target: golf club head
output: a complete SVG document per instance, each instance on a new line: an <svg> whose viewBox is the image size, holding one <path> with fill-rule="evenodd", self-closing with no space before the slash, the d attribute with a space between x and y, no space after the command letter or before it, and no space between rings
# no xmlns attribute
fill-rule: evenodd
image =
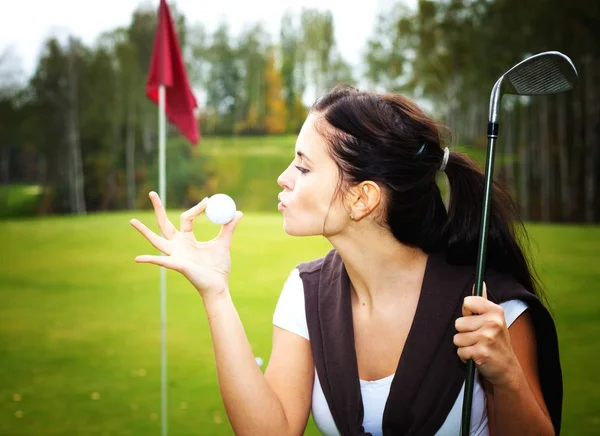
<svg viewBox="0 0 600 436"><path fill-rule="evenodd" d="M562 53L555 51L550 51L534 55L515 65L500 77L493 88L490 103L489 122L497 123L498 114L501 98L503 94L526 95L530 96L554 94L571 90L576 86L578 79L578 74L571 60Z"/></svg>

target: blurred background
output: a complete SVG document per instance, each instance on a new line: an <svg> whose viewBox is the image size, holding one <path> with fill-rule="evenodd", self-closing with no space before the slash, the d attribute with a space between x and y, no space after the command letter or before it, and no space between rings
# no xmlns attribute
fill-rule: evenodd
<svg viewBox="0 0 600 436"><path fill-rule="evenodd" d="M199 108L196 113L202 136L199 146L192 146L171 126L167 142L167 206L171 219L206 196L225 191L246 215L235 235L233 250L232 294L256 356L269 362L272 314L284 280L297 263L323 255L330 248L325 240L286 238L276 211L277 177L292 159L296 136L314 99L340 81L367 90L398 92L412 98L453 132L447 145L484 162L489 95L496 78L517 62L540 51L558 50L572 58L581 78L576 90L555 96L530 98L504 97L495 172L516 200L531 237L530 251L558 325L565 382L564 434L600 435L600 376L597 370L600 304L598 293L600 242L600 2L596 0L422 0L355 2L335 0L201 2L181 0L169 2ZM158 189L157 108L144 94L156 26L158 1L127 0L96 2L22 0L2 3L0 22L0 383L0 435L77 434L138 434L160 431L160 386L158 268L133 263L134 256L153 251L128 223L134 216L156 230L147 192ZM168 272L169 422L171 434L232 434L219 394L209 333L200 299L184 278ZM201 218L196 233L199 238L213 237L218 229ZM311 419L306 434L318 434Z"/></svg>

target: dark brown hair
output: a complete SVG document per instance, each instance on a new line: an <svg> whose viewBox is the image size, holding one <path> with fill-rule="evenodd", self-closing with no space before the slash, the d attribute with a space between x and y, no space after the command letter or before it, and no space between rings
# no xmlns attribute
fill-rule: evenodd
<svg viewBox="0 0 600 436"><path fill-rule="evenodd" d="M449 263L475 266L476 262L485 175L467 155L455 151L451 151L445 170L450 186L450 203L447 211L435 179L444 157L442 133L444 129L409 99L400 95L362 92L348 86L338 86L317 100L310 111L320 114L332 129L317 128L328 141L328 151L338 166L341 176L341 186L350 186L368 180L376 182L385 190L388 200L382 222L401 243L421 249L427 253L444 249ZM516 206L505 189L494 182L490 210L486 266L510 274L530 292L539 295L538 282L523 252L518 237L526 238L526 232L519 218Z"/></svg>

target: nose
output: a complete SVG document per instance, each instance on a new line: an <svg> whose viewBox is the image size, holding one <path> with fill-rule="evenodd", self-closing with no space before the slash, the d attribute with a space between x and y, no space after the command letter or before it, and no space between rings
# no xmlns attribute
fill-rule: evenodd
<svg viewBox="0 0 600 436"><path fill-rule="evenodd" d="M292 190L294 185L293 180L290 169L292 165L290 164L280 175L277 179L277 181L278 185L285 189Z"/></svg>

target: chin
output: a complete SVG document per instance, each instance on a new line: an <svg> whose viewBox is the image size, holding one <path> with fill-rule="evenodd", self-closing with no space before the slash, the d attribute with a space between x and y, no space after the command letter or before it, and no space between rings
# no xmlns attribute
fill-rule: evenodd
<svg viewBox="0 0 600 436"><path fill-rule="evenodd" d="M300 236L295 232L294 231L293 226L290 226L284 217L283 222L283 229L285 233L291 236Z"/></svg>
<svg viewBox="0 0 600 436"><path fill-rule="evenodd" d="M291 224L284 217L283 224L283 229L285 233L291 236L297 236L299 237L304 236L314 236L321 233L312 232L308 229L301 226L295 226Z"/></svg>

